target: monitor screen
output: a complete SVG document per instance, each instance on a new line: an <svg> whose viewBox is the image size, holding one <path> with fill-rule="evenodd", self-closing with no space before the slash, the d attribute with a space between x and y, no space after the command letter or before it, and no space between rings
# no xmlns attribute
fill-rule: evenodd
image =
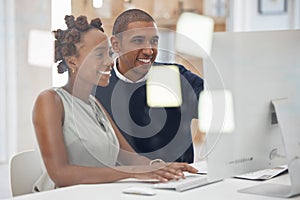
<svg viewBox="0 0 300 200"><path fill-rule="evenodd" d="M225 178L258 170L277 166L288 163L286 152L283 142L280 126L276 121L276 116L271 101L286 98L300 104L300 30L288 30L286 31L242 32L230 32L214 33L212 48L211 57L204 60L204 69L205 91L209 93L218 105L213 105L210 127L206 131L207 137L206 146L208 175L210 179L214 179ZM224 131L228 108L228 98L226 97L229 92L232 97L234 128L230 131ZM199 121L204 120L206 114L201 112L200 106L201 100L200 98L199 109ZM224 93L223 98L220 91Z"/></svg>

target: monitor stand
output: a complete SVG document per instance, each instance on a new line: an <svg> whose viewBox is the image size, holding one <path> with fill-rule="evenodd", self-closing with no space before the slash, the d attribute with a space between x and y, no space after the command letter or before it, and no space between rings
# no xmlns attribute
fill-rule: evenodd
<svg viewBox="0 0 300 200"><path fill-rule="evenodd" d="M247 193L268 196L287 198L298 195L300 194L300 133L299 135L300 127L300 122L299 124L300 116L300 107L299 102L294 104L286 99L280 99L274 100L271 103L274 108L278 122L280 127L285 148L287 157L289 162L288 165L288 169L291 182L291 185L274 184L268 183L260 185L239 190L238 191L243 193Z"/></svg>

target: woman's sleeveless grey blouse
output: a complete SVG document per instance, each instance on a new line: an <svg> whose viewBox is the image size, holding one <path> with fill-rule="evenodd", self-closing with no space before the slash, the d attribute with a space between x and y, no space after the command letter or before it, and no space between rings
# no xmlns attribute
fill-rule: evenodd
<svg viewBox="0 0 300 200"><path fill-rule="evenodd" d="M69 163L71 164L83 166L104 167L115 166L119 150L119 143L114 131L110 123L103 110L99 106L97 100L93 97L91 95L89 99L90 105L78 98L73 96L61 88L54 88L54 89L60 97L63 103L64 111L63 135L68 155ZM49 177L45 169L43 174L34 186L34 191L41 191L55 188L54 184Z"/></svg>

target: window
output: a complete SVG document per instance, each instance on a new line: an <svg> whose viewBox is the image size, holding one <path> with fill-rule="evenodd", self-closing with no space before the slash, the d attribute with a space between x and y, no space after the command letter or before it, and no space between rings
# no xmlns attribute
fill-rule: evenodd
<svg viewBox="0 0 300 200"><path fill-rule="evenodd" d="M2 27L0 31L0 89L1 93L0 98L0 162L8 162L8 156L15 152L16 142L16 133L17 135L16 126L12 123L15 123L17 118L17 107L16 98L17 100L16 91L16 83L15 42L14 18L10 16L14 16L14 1L6 0L0 2L0 26Z"/></svg>
<svg viewBox="0 0 300 200"><path fill-rule="evenodd" d="M4 34L5 29L1 29L0 32L0 80L0 91L2 91L2 93L0 97L0 162L1 162L5 161L6 155L6 147L5 142L6 144L5 133L5 98L6 96L4 91L6 86L5 83L5 68L4 70L5 63L4 59L5 60L4 56L5 54L4 45L5 37L4 39L5 32ZM4 23L4 4L2 0L0 3L0 17L1 27L6 27L1 23Z"/></svg>
<svg viewBox="0 0 300 200"><path fill-rule="evenodd" d="M52 0L51 3L51 30L57 29L60 28L66 28L66 26L64 20L65 15L70 14L71 14L71 0ZM68 73L58 74L57 71L57 66L55 63L52 68L52 86L57 87L63 86L67 81L68 79Z"/></svg>

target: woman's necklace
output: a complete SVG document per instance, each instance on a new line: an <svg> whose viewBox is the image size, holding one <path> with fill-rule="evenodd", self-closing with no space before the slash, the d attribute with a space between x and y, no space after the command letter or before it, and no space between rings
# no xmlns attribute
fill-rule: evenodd
<svg viewBox="0 0 300 200"><path fill-rule="evenodd" d="M92 108L95 114L97 120L99 124L103 131L104 130L106 133L107 129L106 124L104 119L105 119L104 113L103 112L97 102L96 98L94 96L90 95L89 97L89 101Z"/></svg>

